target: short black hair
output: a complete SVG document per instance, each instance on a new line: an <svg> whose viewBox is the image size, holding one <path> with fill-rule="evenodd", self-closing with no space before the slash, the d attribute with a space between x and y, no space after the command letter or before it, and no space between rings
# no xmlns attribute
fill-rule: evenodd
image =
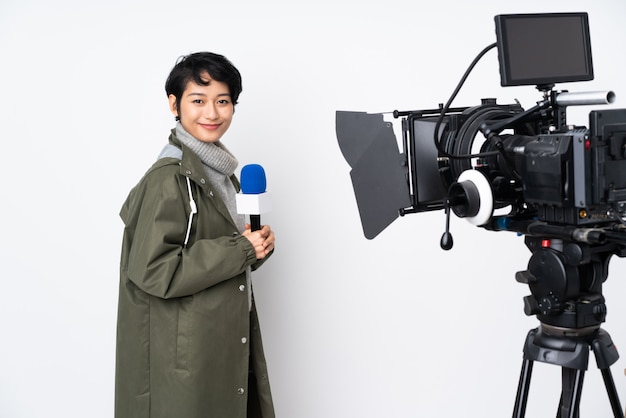
<svg viewBox="0 0 626 418"><path fill-rule="evenodd" d="M227 84L233 105L238 104L238 98L242 90L242 81L240 72L237 69L227 58L219 54L208 52L197 52L179 58L166 80L165 87L168 98L171 93L176 97L177 105L178 106L188 82L192 80L199 85L208 85L208 82L202 79L203 73L208 73L212 79Z"/></svg>

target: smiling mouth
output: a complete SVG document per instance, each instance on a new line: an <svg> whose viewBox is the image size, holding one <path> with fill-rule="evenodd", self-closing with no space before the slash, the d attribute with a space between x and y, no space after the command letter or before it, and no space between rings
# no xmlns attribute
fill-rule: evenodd
<svg viewBox="0 0 626 418"><path fill-rule="evenodd" d="M217 130L220 126L220 124L200 124L204 129L211 130Z"/></svg>

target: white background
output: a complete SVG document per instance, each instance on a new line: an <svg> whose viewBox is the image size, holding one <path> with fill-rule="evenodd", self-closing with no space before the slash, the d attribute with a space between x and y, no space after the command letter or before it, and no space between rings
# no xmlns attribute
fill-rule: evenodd
<svg viewBox="0 0 626 418"><path fill-rule="evenodd" d="M243 164L257 162L265 167L275 210L263 218L277 233L277 254L253 277L277 413L282 418L511 416L526 333L537 325L536 318L523 315L522 300L529 288L514 281L514 272L525 269L530 254L516 234L484 231L454 217L451 223L456 245L449 253L438 248L445 221L442 212L411 215L397 221L373 241L363 237L347 165L336 142L335 110L384 111L431 108L445 102L476 53L495 40L493 16L503 13L587 11L590 17L595 81L558 86L571 91L615 90L615 107L626 107L624 1L401 1L189 1L152 1L5 0L0 3L0 62L1 192L0 417L112 417L118 267L122 225L117 213L128 192L157 156L174 124L162 86L178 56L203 49L221 53L231 59L243 74L244 87L231 129L223 140ZM501 104L518 99L527 108L540 98L534 87L501 88L495 49L476 67L454 104L461 107L479 104L482 97L496 97ZM625 261L615 257L604 289L609 311L605 327L619 347L626 347ZM528 407L528 417L554 417L560 391L560 369L536 362ZM611 416L601 377L592 355L583 391L581 417ZM619 392L626 403L626 361L622 357L612 368ZM569 122L586 125L589 108L575 108L569 112Z"/></svg>

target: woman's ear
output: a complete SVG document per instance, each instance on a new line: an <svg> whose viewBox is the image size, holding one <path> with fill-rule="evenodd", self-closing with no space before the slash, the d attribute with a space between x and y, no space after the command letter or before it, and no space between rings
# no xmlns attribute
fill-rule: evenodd
<svg viewBox="0 0 626 418"><path fill-rule="evenodd" d="M178 108L177 103L176 96L172 94L171 93L168 97L169 104L170 110L174 116L178 119L179 117L178 112Z"/></svg>

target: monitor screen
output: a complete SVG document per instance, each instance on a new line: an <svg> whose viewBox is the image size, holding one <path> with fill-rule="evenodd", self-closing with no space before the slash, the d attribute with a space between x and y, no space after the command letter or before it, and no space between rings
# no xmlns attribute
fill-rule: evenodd
<svg viewBox="0 0 626 418"><path fill-rule="evenodd" d="M593 71L589 29L587 13L549 13L547 14L519 14L495 16L498 53L502 86L529 85L547 85L563 82L585 81L593 79Z"/></svg>

